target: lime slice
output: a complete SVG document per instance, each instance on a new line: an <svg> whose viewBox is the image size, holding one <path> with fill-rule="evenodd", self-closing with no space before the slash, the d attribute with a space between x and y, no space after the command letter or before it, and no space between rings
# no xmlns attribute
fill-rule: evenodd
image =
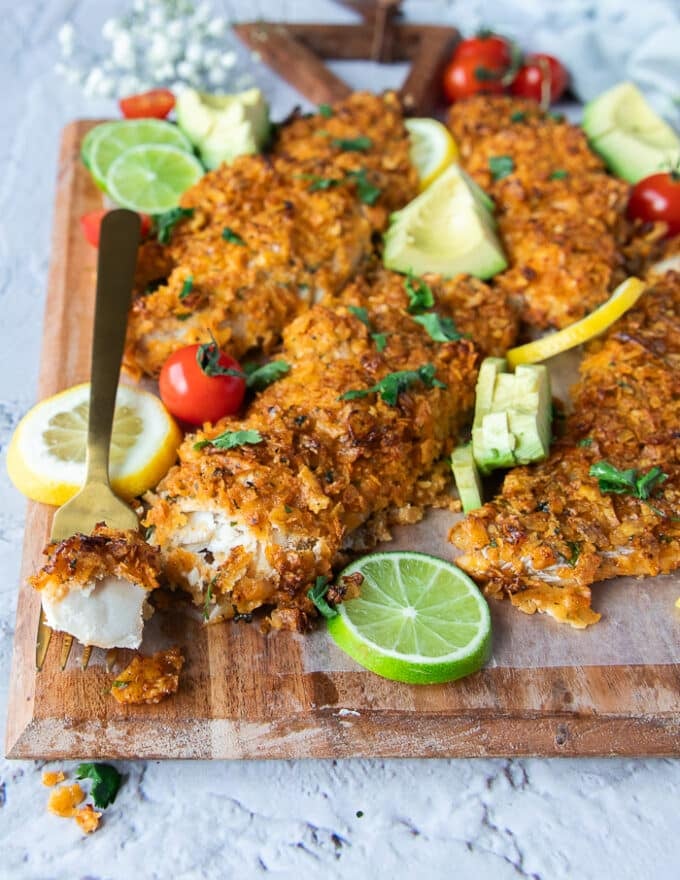
<svg viewBox="0 0 680 880"><path fill-rule="evenodd" d="M414 552L400 551L367 555L349 566L341 573L340 578L359 572L363 577L360 597L337 605L338 614L328 620L328 629L336 644L364 667L386 678L413 684L439 683L456 679L477 671L489 657L491 644L490 613L486 602L472 580L454 565L435 557Z"/></svg>
<svg viewBox="0 0 680 880"><path fill-rule="evenodd" d="M101 188L106 189L106 180L109 169L118 157L130 148L141 145L159 144L172 146L190 153L194 152L191 143L178 127L166 121L154 119L138 119L117 121L103 124L92 130L89 144L85 142L81 151L86 150L87 159L85 163L89 168L96 182Z"/></svg>
<svg viewBox="0 0 680 880"><path fill-rule="evenodd" d="M92 127L85 135L81 143L80 153L82 161L89 170L91 165L90 157L94 144L99 138L104 136L112 127L114 128L120 123L114 122L106 122Z"/></svg>
<svg viewBox="0 0 680 880"><path fill-rule="evenodd" d="M76 493L84 481L89 403L89 384L82 384L66 390L39 403L20 421L10 443L7 458L8 473L16 488L29 498L49 504L61 505ZM118 390L110 453L110 474L113 489L123 497L130 499L155 486L173 463L182 435L174 421L156 395L122 384Z"/></svg>
<svg viewBox="0 0 680 880"><path fill-rule="evenodd" d="M528 364L540 362L586 342L605 331L619 318L634 305L646 289L646 285L638 278L631 276L619 285L608 299L584 318L556 332L548 334L536 340L509 350L506 354L509 365L514 367L520 364Z"/></svg>
<svg viewBox="0 0 680 880"><path fill-rule="evenodd" d="M140 212L150 214L162 213L176 206L182 194L205 174L201 163L193 156L176 147L160 145L140 145L126 150L112 164L106 179L106 189L111 198L121 206Z"/></svg>
<svg viewBox="0 0 680 880"><path fill-rule="evenodd" d="M421 191L428 187L444 169L458 158L458 151L455 143L447 128L437 120L429 118L408 118L404 123L409 133L411 142L410 159L418 173Z"/></svg>

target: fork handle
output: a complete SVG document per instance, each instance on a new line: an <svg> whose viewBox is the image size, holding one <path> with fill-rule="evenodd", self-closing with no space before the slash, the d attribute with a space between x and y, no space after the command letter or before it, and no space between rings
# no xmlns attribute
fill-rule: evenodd
<svg viewBox="0 0 680 880"><path fill-rule="evenodd" d="M92 347L91 376L87 453L87 482L108 483L109 452L115 404L137 256L140 234L140 216L135 212L119 209L108 212L104 217L101 226L98 259L93 341Z"/></svg>

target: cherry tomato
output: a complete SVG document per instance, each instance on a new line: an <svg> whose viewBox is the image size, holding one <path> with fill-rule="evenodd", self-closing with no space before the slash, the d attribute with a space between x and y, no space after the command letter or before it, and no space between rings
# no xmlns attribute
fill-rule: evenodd
<svg viewBox="0 0 680 880"><path fill-rule="evenodd" d="M458 60L454 58L445 69L443 77L443 90L448 100L452 102L478 94L501 94L504 90L502 79L504 71L500 68L481 64L477 58L471 57Z"/></svg>
<svg viewBox="0 0 680 880"><path fill-rule="evenodd" d="M212 342L201 345L196 344L184 347L173 353L164 364L159 377L160 396L167 409L177 418L192 425L200 425L206 422L215 422L225 416L237 413L242 404L246 389L246 384L239 363L227 354L220 352L216 343ZM235 371L242 376L230 374L226 371Z"/></svg>
<svg viewBox="0 0 680 880"><path fill-rule="evenodd" d="M475 58L479 65L487 66L493 69L507 69L512 61L512 48L508 40L491 32L481 32L475 36L462 40L454 50L453 57L454 61L460 61L466 58Z"/></svg>
<svg viewBox="0 0 680 880"><path fill-rule="evenodd" d="M120 99L119 106L124 118L154 118L163 119L168 115L175 105L175 97L169 89L159 88Z"/></svg>
<svg viewBox="0 0 680 880"><path fill-rule="evenodd" d="M627 209L628 216L633 219L639 219L645 221L662 221L667 224L667 237L680 234L680 172L675 171L657 173L642 179L633 187Z"/></svg>
<svg viewBox="0 0 680 880"><path fill-rule="evenodd" d="M526 57L525 62L518 71L510 86L510 91L514 95L535 100L539 102L543 102L544 81L549 89L550 103L557 101L565 91L569 80L568 72L558 59L546 54L534 54Z"/></svg>
<svg viewBox="0 0 680 880"><path fill-rule="evenodd" d="M85 214L81 216L80 222L85 238L93 247L98 248L99 244L101 224L103 218L109 209L102 209ZM140 234L142 239L146 238L150 232L152 227L152 221L150 216L145 214L140 214L141 225Z"/></svg>

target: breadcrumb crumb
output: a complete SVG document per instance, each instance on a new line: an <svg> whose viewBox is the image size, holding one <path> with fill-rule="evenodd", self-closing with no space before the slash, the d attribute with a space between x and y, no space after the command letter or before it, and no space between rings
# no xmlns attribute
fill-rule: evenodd
<svg viewBox="0 0 680 880"><path fill-rule="evenodd" d="M83 832L87 834L97 831L102 813L96 811L89 803L83 807L77 810L75 814L75 820Z"/></svg>
<svg viewBox="0 0 680 880"><path fill-rule="evenodd" d="M48 810L55 815L64 818L70 818L76 815L78 805L85 799L85 793L78 783L62 786L51 792L48 801Z"/></svg>
<svg viewBox="0 0 680 880"><path fill-rule="evenodd" d="M176 646L148 657L136 656L125 670L117 676L111 687L111 693L118 702L132 704L157 703L178 691L179 675L184 663L184 658L179 648Z"/></svg>
<svg viewBox="0 0 680 880"><path fill-rule="evenodd" d="M44 771L42 775L42 784L47 787L52 787L64 781L66 777L63 771Z"/></svg>

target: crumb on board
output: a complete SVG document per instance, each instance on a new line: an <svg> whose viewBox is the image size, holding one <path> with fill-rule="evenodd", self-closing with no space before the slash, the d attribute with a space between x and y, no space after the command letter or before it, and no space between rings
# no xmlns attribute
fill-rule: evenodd
<svg viewBox="0 0 680 880"><path fill-rule="evenodd" d="M184 663L184 658L179 647L175 646L167 650L145 657L137 655L123 672L119 674L112 684L111 693L118 702L132 704L157 703L177 692L179 684L179 675Z"/></svg>
<svg viewBox="0 0 680 880"><path fill-rule="evenodd" d="M97 830L102 813L98 812L89 804L88 804L77 810L75 814L75 820L83 832L88 834Z"/></svg>
<svg viewBox="0 0 680 880"><path fill-rule="evenodd" d="M65 785L58 788L51 792L48 801L48 810L55 815L64 818L70 818L75 816L79 805L85 799L85 794L78 782L70 785Z"/></svg>
<svg viewBox="0 0 680 880"><path fill-rule="evenodd" d="M44 771L42 775L42 784L47 787L52 787L64 781L66 777L63 771L59 770L60 771Z"/></svg>

